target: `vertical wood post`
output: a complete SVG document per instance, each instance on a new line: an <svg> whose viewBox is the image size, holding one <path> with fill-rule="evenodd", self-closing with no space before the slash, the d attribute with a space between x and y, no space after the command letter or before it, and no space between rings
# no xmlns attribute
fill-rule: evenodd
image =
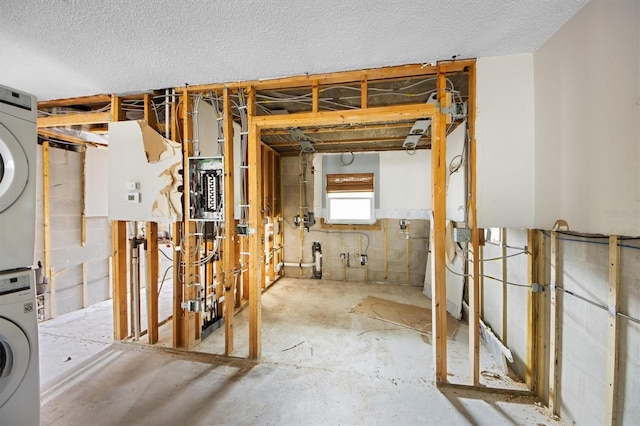
<svg viewBox="0 0 640 426"><path fill-rule="evenodd" d="M234 208L235 204L234 195L234 156L233 143L234 139L233 130L233 120L230 95L228 87L223 89L223 115L224 143L223 147L224 153L225 183L225 204L224 208L225 222L225 235L222 258L224 271L223 278L223 283L225 298L224 306L225 318L225 355L231 355L234 345L234 314L235 308L234 290L234 278L236 262L234 241L235 243L235 229Z"/></svg>
<svg viewBox="0 0 640 426"><path fill-rule="evenodd" d="M114 340L124 340L128 335L128 315L127 292L127 246L126 221L112 221L112 228L113 290L114 330Z"/></svg>
<svg viewBox="0 0 640 426"><path fill-rule="evenodd" d="M619 301L620 265L620 250L618 244L619 237L615 236L609 236L609 284L608 299L609 309L607 341L607 381L606 404L606 421L608 425L615 425L617 422L617 393L618 363L619 333L617 309Z"/></svg>
<svg viewBox="0 0 640 426"><path fill-rule="evenodd" d="M439 113L432 119L432 197L433 221L433 244L432 263L433 277L432 306L433 340L436 384L448 382L447 375L446 296L445 238L446 230L446 177L447 173L446 150L446 115ZM438 80L438 98L441 103L445 100L445 92L446 82L444 69L439 69Z"/></svg>
<svg viewBox="0 0 640 426"><path fill-rule="evenodd" d="M158 249L158 224L154 222L147 222L145 226L146 232L146 241L147 245L146 250L146 291L147 313L147 318L148 340L149 344L153 344L157 343L159 335L158 324L158 273L159 266Z"/></svg>
<svg viewBox="0 0 640 426"><path fill-rule="evenodd" d="M549 390L548 405L551 412L556 416L559 412L557 402L558 364L558 360L559 350L558 346L559 340L559 327L560 323L559 312L557 301L557 288L560 284L559 241L557 231L551 231L550 242L551 257L550 260L551 272L550 295L550 328L549 371Z"/></svg>
<svg viewBox="0 0 640 426"><path fill-rule="evenodd" d="M501 337L504 344L508 346L508 283L507 285L508 277L508 258L506 257L508 253L507 246L507 239L508 237L507 228L501 228L501 235L500 240L501 244L502 268L502 335Z"/></svg>
<svg viewBox="0 0 640 426"><path fill-rule="evenodd" d="M249 259L249 358L256 360L261 357L261 285L263 278L263 270L262 261L263 255L262 240L264 227L260 210L261 201L260 196L261 163L262 157L261 153L260 130L253 122L255 111L255 90L250 87L248 95L248 112L249 130L248 141L249 193L249 216L250 226L253 230L249 237L250 254Z"/></svg>
<svg viewBox="0 0 640 426"><path fill-rule="evenodd" d="M49 283L50 297L50 317L53 317L54 312L51 308L52 304L55 305L55 298L52 268L51 261L51 238L50 205L50 155L49 151L50 149L48 140L42 143L43 171L43 225L44 239L43 243L44 249L44 273L46 278Z"/></svg>

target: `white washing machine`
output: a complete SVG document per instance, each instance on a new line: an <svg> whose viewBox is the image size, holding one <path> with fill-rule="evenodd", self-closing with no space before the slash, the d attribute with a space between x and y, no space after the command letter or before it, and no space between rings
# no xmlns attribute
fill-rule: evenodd
<svg viewBox="0 0 640 426"><path fill-rule="evenodd" d="M0 426L24 425L33 426L39 424L40 410L38 331L34 270L24 269L0 274Z"/></svg>
<svg viewBox="0 0 640 426"><path fill-rule="evenodd" d="M0 85L0 271L29 267L34 264L36 190L37 104L34 96Z"/></svg>

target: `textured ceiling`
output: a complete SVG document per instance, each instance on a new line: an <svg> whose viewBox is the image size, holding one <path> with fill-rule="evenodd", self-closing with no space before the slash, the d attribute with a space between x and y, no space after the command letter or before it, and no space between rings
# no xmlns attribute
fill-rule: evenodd
<svg viewBox="0 0 640 426"><path fill-rule="evenodd" d="M107 0L100 2L81 0L0 0L0 83L33 93L40 99L52 99L106 93L138 92L175 86L259 79L437 61L457 56L465 58L533 52L581 7L587 0L380 0L358 1L332 0L261 1L197 0Z"/></svg>

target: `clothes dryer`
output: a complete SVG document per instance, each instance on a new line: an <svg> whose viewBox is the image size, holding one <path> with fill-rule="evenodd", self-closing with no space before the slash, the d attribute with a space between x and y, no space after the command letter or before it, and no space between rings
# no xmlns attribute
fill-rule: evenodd
<svg viewBox="0 0 640 426"><path fill-rule="evenodd" d="M10 270L32 266L34 262L35 236L36 177L37 117L37 104L34 96L0 85L0 271Z"/></svg>
<svg viewBox="0 0 640 426"><path fill-rule="evenodd" d="M40 415L39 364L37 315L34 270L24 269L0 274L0 426L11 425L39 425Z"/></svg>

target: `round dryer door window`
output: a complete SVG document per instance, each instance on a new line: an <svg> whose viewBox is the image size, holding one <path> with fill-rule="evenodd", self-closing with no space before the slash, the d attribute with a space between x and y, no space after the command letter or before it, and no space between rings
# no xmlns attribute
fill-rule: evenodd
<svg viewBox="0 0 640 426"><path fill-rule="evenodd" d="M30 357L30 348L28 339L21 329L15 324L7 319L0 317L0 408L9 400L21 383L26 373Z"/></svg>
<svg viewBox="0 0 640 426"><path fill-rule="evenodd" d="M26 185L28 177L28 169L29 165L25 153L20 144L13 134L4 126L0 123L0 213L10 207L21 195Z"/></svg>

